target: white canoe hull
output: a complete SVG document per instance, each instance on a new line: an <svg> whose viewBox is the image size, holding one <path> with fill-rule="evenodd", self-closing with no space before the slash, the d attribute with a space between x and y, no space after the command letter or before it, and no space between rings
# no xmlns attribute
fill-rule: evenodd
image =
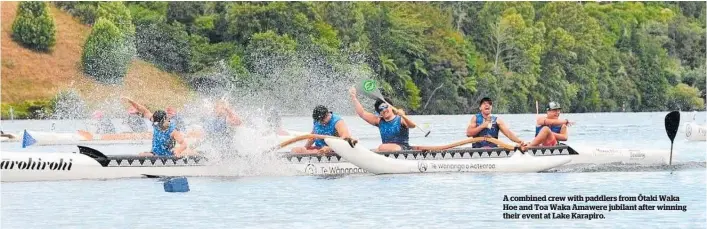
<svg viewBox="0 0 707 229"><path fill-rule="evenodd" d="M691 122L687 122L685 125L685 136L687 140L692 141L707 141L707 126L705 125L699 125L695 123Z"/></svg>
<svg viewBox="0 0 707 229"><path fill-rule="evenodd" d="M509 157L487 158L470 158L427 160L423 159L419 160L412 160L387 157L369 150L361 145L357 145L353 148L345 141L338 139L329 138L324 141L339 155L351 163L363 169L375 174L395 174L418 173L451 172L537 172L546 170L560 166L571 161L569 155L545 156L534 156L530 154L525 154L515 153Z"/></svg>
<svg viewBox="0 0 707 229"><path fill-rule="evenodd" d="M67 180L93 180L135 178L142 178L146 175L169 176L185 176L194 177L205 176L209 177L240 176L231 169L232 165L219 165L206 162L195 163L194 160L185 163L181 160L168 160L164 162L160 160L146 160L141 163L133 160L130 164L125 160L120 162L112 161L106 166L101 165L98 161L88 156L77 153L33 152L2 152L0 166L1 171L0 178L2 182L56 181ZM273 162L274 166L283 169L284 174L297 175L321 175L367 173L349 163L341 162L320 162L315 156L301 158L292 162L285 158Z"/></svg>
<svg viewBox="0 0 707 229"><path fill-rule="evenodd" d="M390 166L399 168L393 172L419 173L421 169L425 172L532 172L574 164L628 163L633 164L668 164L669 152L654 150L609 150L595 149L573 154L569 147L558 149L530 150L524 156L519 153L502 151L494 152L473 152L481 149L462 148L440 152L420 153L381 153L379 156L395 160L403 166ZM94 179L139 178L146 174L165 176L237 176L237 173L227 171L230 166L211 165L191 160L169 160L165 161L157 160L143 162L112 158L104 167L97 160L83 154L71 153L1 152L0 179L4 182L71 180ZM391 172L379 170L388 168L370 167L359 167L339 154L326 156L289 154L270 162L274 168L281 168L285 174L298 175L323 175L370 174L369 169L378 173ZM357 154L361 152L372 154L360 146L354 149ZM516 163L510 168L511 162ZM567 163L565 158L570 158ZM350 147L345 143L345 147Z"/></svg>

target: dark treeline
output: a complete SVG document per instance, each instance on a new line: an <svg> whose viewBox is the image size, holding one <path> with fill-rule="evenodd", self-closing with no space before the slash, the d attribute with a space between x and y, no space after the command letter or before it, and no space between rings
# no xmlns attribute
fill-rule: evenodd
<svg viewBox="0 0 707 229"><path fill-rule="evenodd" d="M303 50L322 56L331 63L355 55L364 57L366 66L378 80L383 81L384 93L415 114L452 114L474 112L480 97L494 97L496 113L535 113L535 102L558 101L571 112L656 111L671 109L692 110L705 108L705 2L616 2L612 3L578 2L124 2L135 28L135 40L137 55L167 71L174 72L187 77L211 71L215 65L227 65L234 81L257 71L255 57L266 55L285 58ZM97 22L102 2L58 2L54 3L87 24Z"/></svg>

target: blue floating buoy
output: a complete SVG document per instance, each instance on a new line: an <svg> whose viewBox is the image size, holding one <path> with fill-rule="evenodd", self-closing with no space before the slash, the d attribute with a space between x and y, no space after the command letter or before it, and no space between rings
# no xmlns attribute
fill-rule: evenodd
<svg viewBox="0 0 707 229"><path fill-rule="evenodd" d="M190 191L188 182L186 177L174 177L168 179L163 183L165 192L186 192Z"/></svg>

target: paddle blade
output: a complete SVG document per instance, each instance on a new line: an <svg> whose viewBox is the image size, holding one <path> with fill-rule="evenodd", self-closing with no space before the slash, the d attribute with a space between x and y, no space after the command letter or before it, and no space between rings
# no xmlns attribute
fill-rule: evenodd
<svg viewBox="0 0 707 229"><path fill-rule="evenodd" d="M679 125L680 119L680 112L678 111L673 111L669 113L668 113L665 118L665 129L668 136L671 141L672 142L673 142L677 133Z"/></svg>
<svg viewBox="0 0 707 229"><path fill-rule="evenodd" d="M375 98L382 99L383 99L383 97L379 89L377 81L371 79L367 79L365 80L364 80L358 85L357 90L361 91L364 95Z"/></svg>

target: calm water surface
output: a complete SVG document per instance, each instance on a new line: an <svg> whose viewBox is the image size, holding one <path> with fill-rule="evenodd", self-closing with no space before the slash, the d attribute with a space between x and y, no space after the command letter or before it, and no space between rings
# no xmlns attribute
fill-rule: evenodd
<svg viewBox="0 0 707 229"><path fill-rule="evenodd" d="M245 176L225 178L189 178L191 191L187 193L164 193L161 181L153 179L131 179L96 181L2 183L1 214L2 228L279 228L287 227L308 228L506 228L593 228L597 227L620 228L706 228L706 210L705 155L707 151L705 142L687 142L684 135L684 122L692 120L692 112L682 114L681 128L675 141L674 166L603 166L527 174L461 174L365 175L337 177L263 176ZM663 120L666 112L643 113L562 114L578 124L570 128L570 145L581 150L596 147L651 149L670 149L670 142L665 134ZM547 206L550 202L503 202L504 196L546 195L559 196L583 195L634 196L641 195L672 195L680 197L678 202L554 202L569 205L639 204L685 206L686 211L534 211L503 211L503 204L518 205L540 204ZM415 144L434 145L446 144L466 138L464 132L470 115L462 116L418 116L412 118L433 132L426 139L420 130L412 130L411 142ZM503 213L564 213L603 214L604 219L503 219ZM356 117L344 117L354 135L362 139L361 143L374 148L379 142L377 130ZM529 141L534 134L533 115L502 115L520 138ZM2 121L2 130L16 132L26 129L50 130L51 121ZM17 142L1 145L3 151L76 151L75 146L33 146L23 150ZM93 147L109 154L125 154L148 149L149 145L99 145ZM309 131L311 123L306 117L283 119L287 129ZM85 128L81 122L56 122L56 131L71 131ZM705 124L705 112L696 115L696 122Z"/></svg>

